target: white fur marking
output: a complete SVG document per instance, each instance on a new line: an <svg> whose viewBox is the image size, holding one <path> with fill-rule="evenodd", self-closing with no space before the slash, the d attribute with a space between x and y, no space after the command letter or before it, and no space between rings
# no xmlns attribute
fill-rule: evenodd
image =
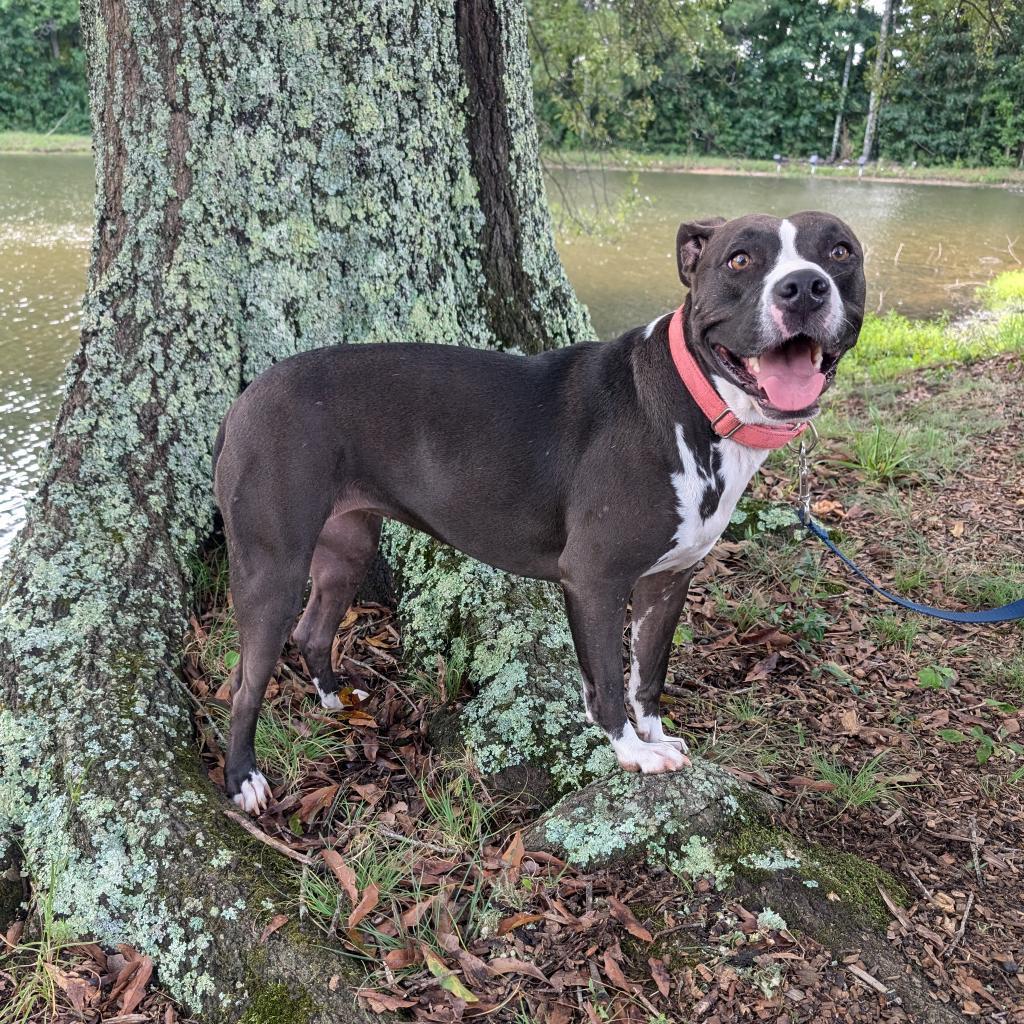
<svg viewBox="0 0 1024 1024"><path fill-rule="evenodd" d="M751 448L726 439L716 442L721 458L720 473L724 484L717 508L708 520L701 517L700 506L705 490L714 481L697 463L685 439L681 425L677 424L675 430L681 471L672 474L671 483L676 493L679 523L673 538L673 546L646 571L645 575L668 570L679 571L690 568L706 555L718 540L728 523L739 499L753 475L768 455L768 450Z"/></svg>
<svg viewBox="0 0 1024 1024"><path fill-rule="evenodd" d="M645 742L655 744L666 743L677 747L684 753L688 753L688 747L685 741L680 737L671 737L665 733L661 718L656 715L638 715L636 729L638 734Z"/></svg>
<svg viewBox="0 0 1024 1024"><path fill-rule="evenodd" d="M594 717L588 705L587 698L586 679L581 673L581 695L585 714L585 718L588 724L594 724Z"/></svg>
<svg viewBox="0 0 1024 1024"><path fill-rule="evenodd" d="M627 692L630 703L638 720L642 713L642 709L638 701L638 693L641 682L641 668L637 652L640 638L640 631L644 622L650 614L650 608L638 618L634 619L631 626L630 663L630 673Z"/></svg>
<svg viewBox="0 0 1024 1024"><path fill-rule="evenodd" d="M342 709L343 705L337 693L326 693L320 686L318 677L314 677L313 682L323 708L327 710L337 710Z"/></svg>
<svg viewBox="0 0 1024 1024"><path fill-rule="evenodd" d="M775 264L764 280L760 304L760 316L762 333L765 338L778 337L782 332L772 314L774 306L773 290L776 284L790 273L800 270L811 269L822 275L830 284L829 310L826 328L831 337L837 336L843 320L843 304L837 287L831 276L820 264L807 260L800 255L796 247L797 227L790 221L784 218L780 224L779 233L781 248Z"/></svg>
<svg viewBox="0 0 1024 1024"><path fill-rule="evenodd" d="M242 784L240 793L233 797L233 802L248 814L260 814L265 810L272 798L272 792L264 776L259 771L253 770Z"/></svg>
<svg viewBox="0 0 1024 1024"><path fill-rule="evenodd" d="M649 339L652 335L658 323L664 318L665 314L657 317L648 324L644 332L644 338Z"/></svg>
<svg viewBox="0 0 1024 1024"><path fill-rule="evenodd" d="M611 744L621 767L628 771L639 771L645 774L654 774L675 771L689 764L689 759L674 745L667 743L646 743L639 738L631 723L627 721L622 734L618 739L611 738Z"/></svg>

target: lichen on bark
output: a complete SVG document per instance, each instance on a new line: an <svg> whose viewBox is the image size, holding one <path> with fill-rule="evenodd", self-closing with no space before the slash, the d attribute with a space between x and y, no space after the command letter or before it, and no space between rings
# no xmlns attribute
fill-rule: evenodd
<svg viewBox="0 0 1024 1024"><path fill-rule="evenodd" d="M339 962L295 936L272 936L258 978L245 954L274 903L273 863L223 817L220 799L201 775L193 746L190 710L177 670L189 585L188 560L213 527L210 454L217 424L242 385L271 363L314 345L406 339L528 349L540 338L567 341L591 335L588 321L564 279L550 236L532 127L522 5L492 4L507 45L524 48L473 66L500 76L509 104L526 104L499 121L513 155L510 202L522 204L515 252L521 293L506 298L526 310L529 337L496 331L482 249L486 219L474 170L466 82L451 4L391 0L377 5L296 0L284 5L89 0L82 7L94 118L96 221L80 348L69 369L64 401L37 495L0 579L0 820L36 878L53 878L54 908L78 936L131 944L154 957L165 989L207 1017L237 1016L258 992L286 985L289 1004L347 1020L358 1017L348 990L326 990Z"/></svg>

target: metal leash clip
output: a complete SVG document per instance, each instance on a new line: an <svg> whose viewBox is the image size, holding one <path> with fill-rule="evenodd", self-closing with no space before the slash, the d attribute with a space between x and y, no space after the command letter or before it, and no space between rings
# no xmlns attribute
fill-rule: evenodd
<svg viewBox="0 0 1024 1024"><path fill-rule="evenodd" d="M808 421L807 425L811 436L811 442L807 442L806 437L802 437L800 443L798 465L798 491L801 522L806 526L810 522L811 514L810 465L809 456L816 448L819 442L819 435L812 421Z"/></svg>

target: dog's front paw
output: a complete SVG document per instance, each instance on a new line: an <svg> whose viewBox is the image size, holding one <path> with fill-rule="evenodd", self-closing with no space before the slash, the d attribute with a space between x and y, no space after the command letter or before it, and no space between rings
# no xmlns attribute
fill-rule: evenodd
<svg viewBox="0 0 1024 1024"><path fill-rule="evenodd" d="M241 785L240 792L232 797L233 802L247 813L257 815L262 813L268 805L272 797L271 789L265 777L258 770L252 770Z"/></svg>
<svg viewBox="0 0 1024 1024"><path fill-rule="evenodd" d="M660 716L643 716L638 718L636 730L640 738L650 744L669 744L681 750L684 754L688 752L688 747L684 739L665 734Z"/></svg>
<svg viewBox="0 0 1024 1024"><path fill-rule="evenodd" d="M647 743L637 751L629 762L620 759L620 764L626 771L638 771L644 774L656 774L677 771L690 763L689 758L674 744L667 742Z"/></svg>
<svg viewBox="0 0 1024 1024"><path fill-rule="evenodd" d="M622 736L612 742L619 764L624 770L646 774L655 774L676 771L689 764L689 760L679 747L669 742L644 742L628 724Z"/></svg>

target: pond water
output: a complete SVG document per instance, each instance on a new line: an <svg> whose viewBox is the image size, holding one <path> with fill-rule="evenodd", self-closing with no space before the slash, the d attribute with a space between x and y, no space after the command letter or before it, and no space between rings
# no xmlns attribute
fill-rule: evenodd
<svg viewBox="0 0 1024 1024"><path fill-rule="evenodd" d="M572 283L589 307L598 336L607 338L677 304L681 295L672 251L678 221L714 214L728 217L756 209L781 215L810 208L832 211L850 222L868 249L869 307L922 316L966 305L975 287L1002 269L1017 265L1008 246L1024 259L1024 191L833 180L686 174L643 173L634 180L624 172L555 172L548 191L562 211L559 244ZM62 372L75 347L91 232L93 183L90 157L80 155L0 156L0 559L23 520L25 503L58 406ZM569 223L573 216L593 222L613 220L620 226L595 238L575 235ZM624 206L620 201L634 191L637 198Z"/></svg>

